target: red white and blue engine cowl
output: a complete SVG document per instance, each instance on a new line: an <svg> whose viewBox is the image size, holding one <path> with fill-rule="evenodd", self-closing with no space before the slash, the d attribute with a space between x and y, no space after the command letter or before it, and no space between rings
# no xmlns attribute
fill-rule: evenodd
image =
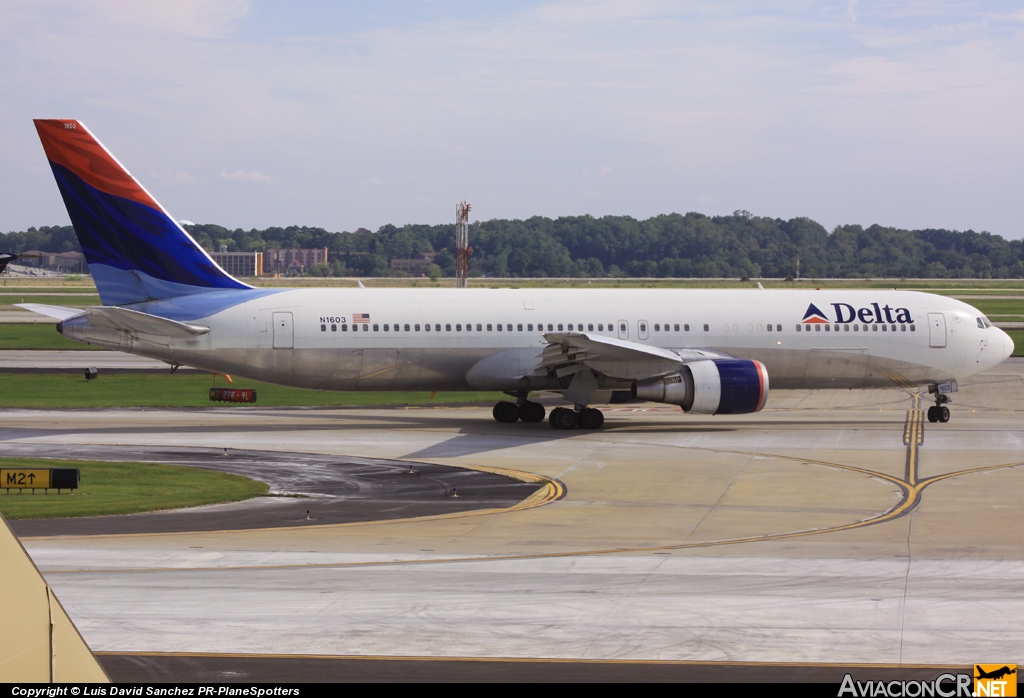
<svg viewBox="0 0 1024 698"><path fill-rule="evenodd" d="M684 364L679 372L634 382L631 390L633 397L651 401L680 405L684 411L707 414L745 414L760 411L765 405L769 391L768 371L760 361L743 359L711 359Z"/></svg>

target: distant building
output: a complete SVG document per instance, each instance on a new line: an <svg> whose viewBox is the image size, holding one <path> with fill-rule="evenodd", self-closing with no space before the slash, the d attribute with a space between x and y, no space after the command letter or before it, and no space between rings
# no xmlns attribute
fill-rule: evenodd
<svg viewBox="0 0 1024 698"><path fill-rule="evenodd" d="M230 252L222 251L210 253L211 258L226 272L235 277L248 277L259 276L264 273L263 252Z"/></svg>
<svg viewBox="0 0 1024 698"><path fill-rule="evenodd" d="M436 253L421 253L418 258L412 259L392 259L390 263L390 267L392 271L399 271L410 274L417 274L422 275L426 274L428 267L433 264Z"/></svg>
<svg viewBox="0 0 1024 698"><path fill-rule="evenodd" d="M36 250L30 250L20 253L18 264L25 266L34 267L67 273L87 273L87 268L84 255L80 252L69 252L55 253Z"/></svg>
<svg viewBox="0 0 1024 698"><path fill-rule="evenodd" d="M307 248L280 249L268 248L263 251L263 266L265 274L303 274L311 265L328 262L328 248Z"/></svg>

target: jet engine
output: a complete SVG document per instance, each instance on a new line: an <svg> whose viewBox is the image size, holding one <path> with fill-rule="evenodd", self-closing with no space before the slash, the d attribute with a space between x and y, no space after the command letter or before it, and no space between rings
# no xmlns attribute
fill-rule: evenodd
<svg viewBox="0 0 1024 698"><path fill-rule="evenodd" d="M760 411L765 405L769 390L768 372L760 361L737 359L715 359L692 362L683 365L680 371L656 378L637 380L631 386L632 397L644 400L679 405L686 412L709 414L744 414Z"/></svg>

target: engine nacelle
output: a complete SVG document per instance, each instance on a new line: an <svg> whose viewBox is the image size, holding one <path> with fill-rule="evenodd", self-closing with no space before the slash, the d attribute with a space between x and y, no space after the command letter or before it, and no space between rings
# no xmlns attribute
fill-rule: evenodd
<svg viewBox="0 0 1024 698"><path fill-rule="evenodd" d="M636 398L650 401L679 405L684 411L708 414L742 414L760 411L765 405L769 390L769 382L767 370L762 363L753 360L733 359L716 359L686 363L679 372L656 378L635 381L631 387L631 394Z"/></svg>

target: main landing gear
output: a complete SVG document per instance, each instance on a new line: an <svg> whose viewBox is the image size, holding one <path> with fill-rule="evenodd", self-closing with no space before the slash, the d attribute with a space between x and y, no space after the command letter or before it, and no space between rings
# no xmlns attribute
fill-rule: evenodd
<svg viewBox="0 0 1024 698"><path fill-rule="evenodd" d="M576 428L591 429L598 429L603 425L604 417L601 411L593 408L585 407L578 410L559 407L553 410L549 417L549 422L554 429L570 430Z"/></svg>
<svg viewBox="0 0 1024 698"><path fill-rule="evenodd" d="M493 408L492 413L495 420L502 423L513 423L520 420L529 423L538 423L544 420L546 413L544 406L539 403L529 401L524 398L516 403L505 401L498 402Z"/></svg>
<svg viewBox="0 0 1024 698"><path fill-rule="evenodd" d="M572 409L558 407L551 411L549 418L549 422L554 429L569 430L578 428L589 429L598 429L603 425L604 419L603 413L599 410L587 407ZM512 423L519 421L530 423L538 423L544 420L546 413L544 406L539 403L526 400L525 397L519 397L517 402L503 401L497 403L492 410L492 414L495 420L501 423Z"/></svg>
<svg viewBox="0 0 1024 698"><path fill-rule="evenodd" d="M950 418L950 409L945 405L951 401L948 395L936 394L936 404L927 410L927 417L929 422L933 423L937 422L944 423L948 422Z"/></svg>

